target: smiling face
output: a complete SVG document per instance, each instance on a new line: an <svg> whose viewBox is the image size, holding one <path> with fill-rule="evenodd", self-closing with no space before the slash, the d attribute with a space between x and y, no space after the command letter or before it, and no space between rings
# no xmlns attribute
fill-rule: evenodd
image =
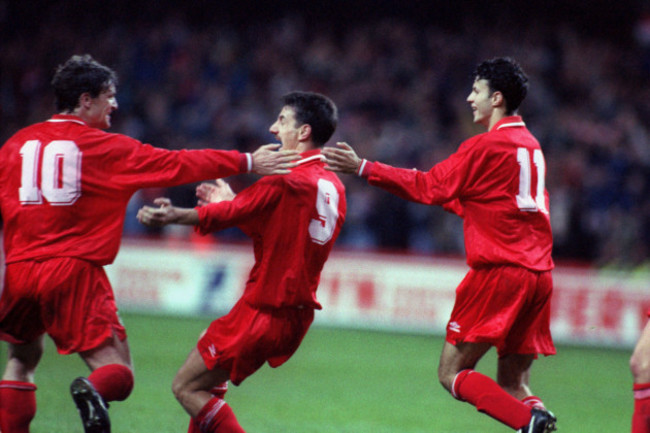
<svg viewBox="0 0 650 433"><path fill-rule="evenodd" d="M296 119L295 112L290 106L284 106L279 114L277 119L268 130L282 143L282 149L291 150L303 150L301 144L304 139L305 128L309 125L302 125L298 126Z"/></svg>
<svg viewBox="0 0 650 433"><path fill-rule="evenodd" d="M495 97L494 99L495 92L492 92L486 79L478 79L473 84L471 92L467 98L467 102L470 103L473 113L473 119L474 123L480 124L488 128L495 108Z"/></svg>
<svg viewBox="0 0 650 433"><path fill-rule="evenodd" d="M111 113L118 108L116 97L116 87L112 83L108 88L100 93L97 97L93 98L86 94L82 95L79 115L89 126L101 129L108 129L111 125Z"/></svg>

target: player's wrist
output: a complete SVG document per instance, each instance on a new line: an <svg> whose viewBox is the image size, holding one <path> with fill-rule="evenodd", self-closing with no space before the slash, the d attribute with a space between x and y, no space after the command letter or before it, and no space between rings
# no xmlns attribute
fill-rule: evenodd
<svg viewBox="0 0 650 433"><path fill-rule="evenodd" d="M369 169L372 164L372 163L365 159L361 159L356 171L356 175L360 177L368 177L369 172L370 170Z"/></svg>
<svg viewBox="0 0 650 433"><path fill-rule="evenodd" d="M255 164L254 163L254 158L252 154L248 152L247 153L243 153L240 158L240 173L249 173L253 172Z"/></svg>

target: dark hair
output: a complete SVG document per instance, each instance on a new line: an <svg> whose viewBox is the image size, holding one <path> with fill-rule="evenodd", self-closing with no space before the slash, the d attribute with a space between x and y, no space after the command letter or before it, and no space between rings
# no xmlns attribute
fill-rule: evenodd
<svg viewBox="0 0 650 433"><path fill-rule="evenodd" d="M509 114L516 112L524 98L526 97L528 88L528 78L517 62L508 57L485 60L477 66L474 72L474 79L486 79L490 88L493 92L498 91L502 93L506 104L506 113Z"/></svg>
<svg viewBox="0 0 650 433"><path fill-rule="evenodd" d="M60 112L69 112L74 110L79 104L79 99L82 94L87 92L91 97L95 98L102 92L108 89L112 85L117 85L117 75L113 70L95 61L89 54L84 55L74 55L63 64L58 66L51 83L54 89L56 109Z"/></svg>
<svg viewBox="0 0 650 433"><path fill-rule="evenodd" d="M294 111L296 120L299 125L308 124L311 128L311 136L314 143L320 146L325 144L332 136L336 128L338 120L338 111L336 106L331 99L319 93L294 91L287 94L282 97L283 105L291 107Z"/></svg>

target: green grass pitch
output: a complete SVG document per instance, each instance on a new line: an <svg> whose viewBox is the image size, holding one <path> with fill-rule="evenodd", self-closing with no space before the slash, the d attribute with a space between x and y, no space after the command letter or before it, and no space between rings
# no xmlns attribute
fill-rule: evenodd
<svg viewBox="0 0 650 433"><path fill-rule="evenodd" d="M243 427L250 433L300 432L305 433L381 433L388 432L475 433L505 433L511 430L448 395L437 382L436 369L442 341L439 336L410 335L336 329L314 326L308 334L302 346L289 362L277 369L264 367L237 387L232 386L226 397ZM595 432L628 432L633 404L628 363L630 351L624 350L566 347L559 346L557 356L539 359L533 367L531 387L558 416L558 431L570 433ZM128 401L111 403L110 411L114 433L169 432L186 432L188 418L171 394L170 385L172 378L202 330L210 322L210 318L185 318L136 314L122 315L128 331L136 372L136 387ZM69 384L75 377L88 374L87 368L77 356L59 356L48 339L46 351L36 376L38 412L31 429L32 433L74 433L83 431L68 391ZM493 351L478 365L478 370L493 377L496 357ZM3 368L7 349L3 343L1 350Z"/></svg>

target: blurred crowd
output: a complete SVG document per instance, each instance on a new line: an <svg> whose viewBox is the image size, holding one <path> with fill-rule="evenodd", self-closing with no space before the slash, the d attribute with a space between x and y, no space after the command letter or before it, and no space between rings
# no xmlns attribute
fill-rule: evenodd
<svg viewBox="0 0 650 433"><path fill-rule="evenodd" d="M455 151L463 140L481 131L471 121L471 111L465 100L470 90L475 65L488 57L513 56L530 76L530 91L519 112L540 141L546 156L556 259L585 262L601 267L634 268L650 261L650 55L650 23L639 18L626 39L584 34L578 25L528 22L518 25L468 18L450 26L412 22L399 16L350 21L344 26L304 19L300 13L285 13L245 25L229 25L227 18L210 25L192 25L172 11L153 22L96 19L84 27L68 26L64 18L51 17L44 25L3 35L0 53L0 137L2 141L22 126L49 118L54 109L49 82L55 67L74 53L87 53L119 72L118 108L111 131L124 133L156 146L174 149L213 147L248 151L276 139L267 131L279 111L279 97L290 90L314 90L332 97L340 111L340 123L332 142L347 141L365 158L425 170ZM369 186L353 176L342 176L348 192L348 217L337 246L352 249L376 249L450 255L463 255L462 220L438 208L409 203ZM169 196L180 205L194 206L193 185L163 191L146 189L134 197L131 212L160 194ZM133 218L127 218L126 236L146 233ZM254 180L251 176L231 180L235 190ZM12 21L0 10L0 27ZM219 236L238 237L236 230Z"/></svg>

